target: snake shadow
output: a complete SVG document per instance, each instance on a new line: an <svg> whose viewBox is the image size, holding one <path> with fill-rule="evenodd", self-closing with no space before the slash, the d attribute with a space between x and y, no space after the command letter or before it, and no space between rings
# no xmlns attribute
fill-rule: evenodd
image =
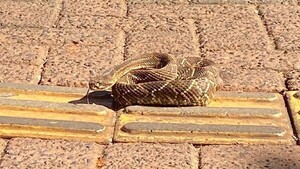
<svg viewBox="0 0 300 169"><path fill-rule="evenodd" d="M111 92L105 91L94 91L77 100L73 100L68 102L68 103L77 104L92 104L101 105L110 109L115 109L115 103L113 98L110 93Z"/></svg>

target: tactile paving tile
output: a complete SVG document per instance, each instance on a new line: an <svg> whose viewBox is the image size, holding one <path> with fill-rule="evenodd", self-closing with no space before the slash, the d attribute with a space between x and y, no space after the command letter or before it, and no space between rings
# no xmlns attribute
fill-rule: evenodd
<svg viewBox="0 0 300 169"><path fill-rule="evenodd" d="M157 107L135 106L130 106L120 111L119 117L117 120L116 130L114 138L115 142L175 142L173 143L187 142L197 144L233 144L237 143L254 144L295 144L293 137L293 133L284 101L281 95L276 93L254 93L224 92L218 92L214 101L207 107Z"/></svg>
<svg viewBox="0 0 300 169"><path fill-rule="evenodd" d="M298 144L300 143L299 139L300 133L299 135L300 127L300 91L288 91L286 94L287 99L289 107L293 120L292 120L294 124L296 131L296 132L298 136Z"/></svg>
<svg viewBox="0 0 300 169"><path fill-rule="evenodd" d="M82 89L61 87L41 86L14 84L0 83L0 137L31 137L38 138L61 139L66 139L90 141L94 141L102 143L107 143L111 142L114 125L115 112L103 106L98 105L86 104L86 90ZM101 94L91 94L89 98L90 103L95 103L105 105L105 103L101 102ZM110 107L109 103L107 103L106 107Z"/></svg>

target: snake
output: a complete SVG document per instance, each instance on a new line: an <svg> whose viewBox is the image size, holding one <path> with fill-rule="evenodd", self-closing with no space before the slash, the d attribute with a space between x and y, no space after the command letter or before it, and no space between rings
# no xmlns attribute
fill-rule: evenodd
<svg viewBox="0 0 300 169"><path fill-rule="evenodd" d="M131 58L113 67L105 69L103 72L89 81L89 89L95 91L107 90L110 91L116 103L123 106L136 105L147 105L170 106L206 106L213 100L215 92L220 86L222 82L219 72L215 63L211 60L199 57L183 57L177 58L173 55L162 53L150 53L146 54L141 54L140 56Z"/></svg>

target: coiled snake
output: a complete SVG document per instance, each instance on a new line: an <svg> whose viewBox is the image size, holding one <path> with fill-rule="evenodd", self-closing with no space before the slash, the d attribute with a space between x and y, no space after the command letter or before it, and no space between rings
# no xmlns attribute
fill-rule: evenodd
<svg viewBox="0 0 300 169"><path fill-rule="evenodd" d="M113 97L118 104L125 106L137 104L146 105L186 106L192 106L197 105L204 106L208 104L214 96L214 94L219 85L220 79L218 70L212 61L198 57L175 58L174 56L166 54L156 53L146 54L139 57L129 59L113 68L107 70L101 75L90 81L89 86L90 90L107 90L111 88Z"/></svg>

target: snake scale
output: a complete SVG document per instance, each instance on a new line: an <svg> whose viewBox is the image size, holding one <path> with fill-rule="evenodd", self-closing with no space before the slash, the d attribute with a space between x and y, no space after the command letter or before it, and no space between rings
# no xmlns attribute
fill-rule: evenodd
<svg viewBox="0 0 300 169"><path fill-rule="evenodd" d="M172 55L160 53L153 53L149 54L144 54L139 57L129 59L118 65L105 71L99 76L93 79L89 83L89 88L92 90L107 90L111 89L113 97L118 104L125 106L137 104L142 105L153 105L176 106L197 106L195 105L205 106L212 100L215 92L219 86L220 79L219 72L214 63L210 60L197 57L176 58Z"/></svg>

